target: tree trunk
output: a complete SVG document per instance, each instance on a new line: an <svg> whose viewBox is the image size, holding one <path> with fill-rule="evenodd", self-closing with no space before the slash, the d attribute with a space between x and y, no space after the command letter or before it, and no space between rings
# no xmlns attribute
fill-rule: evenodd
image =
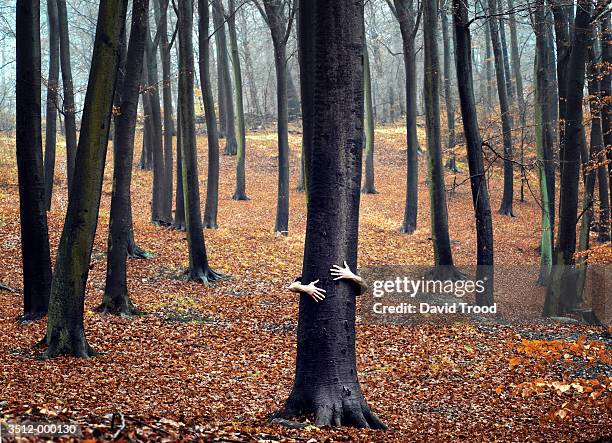
<svg viewBox="0 0 612 443"><path fill-rule="evenodd" d="M433 1L426 1L423 8L424 56L424 74L425 113L430 181L430 196L431 228L433 244L435 265L432 275L433 279L448 280L454 280L462 277L454 267L448 227L448 217L441 143L439 97L439 61L437 41L435 35L437 27L437 3Z"/></svg>
<svg viewBox="0 0 612 443"><path fill-rule="evenodd" d="M167 13L169 0L156 0L155 5L156 9L155 16L159 23L158 27L160 51L162 66L162 70L163 82L162 87L163 113L163 137L164 179L162 199L162 213L172 219L173 176L173 137L174 129L172 95L171 49L169 44L167 32Z"/></svg>
<svg viewBox="0 0 612 443"><path fill-rule="evenodd" d="M612 65L612 45L608 44L602 44L602 61L608 68L603 70L600 84L602 99L602 129L604 140L605 147L612 147L612 69L609 69ZM604 14L601 26L602 30L602 42L608 42L612 41L612 13L608 12ZM612 149L607 148L607 164L609 191L609 199L608 207L612 209Z"/></svg>
<svg viewBox="0 0 612 443"><path fill-rule="evenodd" d="M451 80L451 63L452 58L451 51L451 45L454 37L449 31L449 25L447 12L444 8L440 13L443 33L443 51L444 93L447 118L447 150L451 153L451 157L447 163L448 168L453 172L459 172L456 162L455 143L456 138L455 129L455 119Z"/></svg>
<svg viewBox="0 0 612 443"><path fill-rule="evenodd" d="M406 137L407 151L406 197L403 221L400 229L401 233L411 234L416 230L418 206L418 156L419 146L417 134L417 83L415 52L415 45L416 27L413 0L394 0L394 6L401 32L406 83L406 123L407 133Z"/></svg>
<svg viewBox="0 0 612 443"><path fill-rule="evenodd" d="M507 91L508 100L512 106L514 96L514 92L512 84L512 78L510 72L510 63L505 27L505 20L503 8L503 0L497 0L496 5L496 11L500 18L497 18L502 55L505 83Z"/></svg>
<svg viewBox="0 0 612 443"><path fill-rule="evenodd" d="M485 282L485 292L477 294L476 303L483 306L493 306L493 296L494 258L492 217L482 150L482 141L479 129L475 98L471 58L471 40L467 4L462 0L453 0L454 11L455 53L457 80L465 138L467 147L468 163L472 195L476 224L477 248L477 270L476 279Z"/></svg>
<svg viewBox="0 0 612 443"><path fill-rule="evenodd" d="M577 297L573 265L576 246L576 223L577 215L581 141L584 137L582 105L585 76L585 61L590 32L591 1L587 0L579 0L572 47L568 65L566 116L564 134L566 142L562 145L561 158L562 164L560 186L559 226L553 258L553 266L550 283L547 292L543 312L544 316L559 316L571 310L577 302Z"/></svg>
<svg viewBox="0 0 612 443"><path fill-rule="evenodd" d="M177 230L185 231L186 227L185 216L185 203L183 187L182 172L182 160L181 137L180 114L180 109L177 109L177 149L176 168L177 172L176 183L175 214L174 223L172 227Z"/></svg>
<svg viewBox="0 0 612 443"><path fill-rule="evenodd" d="M194 100L194 72L195 68L193 54L193 12L191 0L179 0L178 7L179 19L179 89L178 94L179 104L182 158L182 170L187 238L189 250L189 265L188 276L190 280L208 283L219 279L220 275L211 269L209 265L204 239L200 206L196 144Z"/></svg>
<svg viewBox="0 0 612 443"><path fill-rule="evenodd" d="M43 317L47 312L51 280L51 266L48 235L42 150L41 107L41 80L40 7L39 2L34 0L18 0L16 10L16 150L19 190L21 245L23 268L24 298L24 321Z"/></svg>
<svg viewBox="0 0 612 443"><path fill-rule="evenodd" d="M486 115L489 115L489 111L493 105L493 63L491 59L493 58L491 43L491 39L490 28L485 23L485 55L486 59L485 63L486 79L486 89L487 93L486 98ZM487 10L483 8L485 11Z"/></svg>
<svg viewBox="0 0 612 443"><path fill-rule="evenodd" d="M204 104L207 129L208 145L208 165L207 188L204 222L204 228L218 229L217 219L218 209L219 177L219 145L213 95L210 81L209 64L210 57L208 32L209 24L209 17L208 2L203 0L199 0L198 4L199 10L199 65L203 100ZM216 31L224 33L223 28ZM229 97L231 100L231 93Z"/></svg>
<svg viewBox="0 0 612 443"><path fill-rule="evenodd" d="M493 15L496 10L496 0L488 0L489 10L492 15L488 18L492 45L495 61L495 68L496 74L498 95L500 107L503 137L504 183L502 200L499 212L500 214L513 217L513 165L512 160L513 156L512 137L512 121L510 110L508 95L508 89L506 84L504 68L504 61L499 34L498 19Z"/></svg>
<svg viewBox="0 0 612 443"><path fill-rule="evenodd" d="M49 0L47 4L49 44L49 72L47 84L46 119L45 151L44 158L44 172L46 193L45 198L46 209L50 211L51 207L54 177L56 150L57 114L58 83L59 71L59 43L58 20L57 3L53 0Z"/></svg>
<svg viewBox="0 0 612 443"><path fill-rule="evenodd" d="M363 65L364 67L364 87L365 109L365 153L366 157L365 162L365 180L361 191L366 194L376 194L374 175L374 123L372 97L372 86L371 82L369 58L368 52L367 43L364 43Z"/></svg>
<svg viewBox="0 0 612 443"><path fill-rule="evenodd" d="M69 195L72 184L77 146L76 126L75 115L76 111L75 104L71 63L70 46L66 0L57 0L60 46L60 58L63 89L63 110L65 130L66 148L67 160L66 164L68 185L67 186Z"/></svg>
<svg viewBox="0 0 612 443"><path fill-rule="evenodd" d="M558 130L559 136L559 152L563 152L563 146L565 142L565 126L567 106L567 102L568 66L571 48L568 7L573 9L573 4L567 5L557 0L552 0L551 3L554 19L557 72L558 92L558 104L559 114L558 118L559 126ZM564 165L562 163L559 168L562 170Z"/></svg>
<svg viewBox="0 0 612 443"><path fill-rule="evenodd" d="M555 205L554 203L555 167L553 155L554 139L554 133L553 108L557 106L557 102L548 94L552 87L551 83L551 73L554 73L549 58L553 54L549 51L546 18L546 12L544 0L540 0L536 7L534 15L534 29L536 36L536 56L534 77L535 81L535 100L534 107L536 146L538 159L540 163L538 168L541 205L540 271L538 281L542 285L546 285L551 271L552 261L554 218Z"/></svg>
<svg viewBox="0 0 612 443"><path fill-rule="evenodd" d="M225 120L224 126L226 142L224 151L224 155L237 155L237 143L235 129L235 117L233 101L232 85L230 73L227 38L225 28L225 15L222 0L212 0L213 22L215 30L215 39L217 47L217 62L220 66L220 73L222 81L220 84L223 89L223 95L220 94L224 102L225 112L224 116Z"/></svg>
<svg viewBox="0 0 612 443"><path fill-rule="evenodd" d="M236 15L235 0L230 0L228 24L232 59L232 70L235 88L235 94L238 132L237 141L236 189L232 198L235 200L248 200L246 193L246 173L245 169L246 157L246 132L243 103L243 85L240 60L238 46L235 13Z"/></svg>
<svg viewBox="0 0 612 443"><path fill-rule="evenodd" d="M149 0L134 0L132 12L132 21L129 46L126 59L125 72L121 97L120 111L116 120L113 145L114 149L114 172L110 214L107 261L106 285L104 295L99 311L120 315L130 316L137 313L129 297L127 283L127 263L129 236L131 228L131 204L130 191L136 122L141 74L143 63L149 4Z"/></svg>
<svg viewBox="0 0 612 443"><path fill-rule="evenodd" d="M147 34L145 53L147 76L147 81L146 86L150 109L149 120L149 140L151 144L153 160L153 183L151 207L151 222L157 224L164 226L172 224L171 208L164 204L165 196L166 192L165 187L166 182L165 177L165 166L162 133L162 126L159 91L160 87L158 76L157 53L157 46L152 43L150 25Z"/></svg>
<svg viewBox="0 0 612 443"><path fill-rule="evenodd" d="M84 315L84 298L98 216L114 92L119 60L120 38L126 16L127 0L101 0L99 10L92 62L83 113L79 143L76 160L74 181L58 251L50 298L46 340L48 347L44 355L48 358L64 355L87 357L95 354L85 338L83 319Z"/></svg>
<svg viewBox="0 0 612 443"><path fill-rule="evenodd" d="M356 365L355 334L356 289L353 285L340 281L333 281L329 274L330 265L346 261L353 270L356 266L363 136L363 4L359 2L342 0L334 2L314 0L300 2L299 46L302 92L302 109L308 178L317 185L308 188L308 211L303 270L303 281L319 280L328 294L323 303L316 303L304 293L300 298L295 381L291 393L279 415L289 417L314 413L316 426L349 425L360 427L385 428L383 424L369 408L360 387Z"/></svg>

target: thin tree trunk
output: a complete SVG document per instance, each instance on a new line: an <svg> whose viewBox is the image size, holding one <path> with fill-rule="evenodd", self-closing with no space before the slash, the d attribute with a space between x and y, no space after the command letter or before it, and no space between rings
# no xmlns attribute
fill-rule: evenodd
<svg viewBox="0 0 612 443"><path fill-rule="evenodd" d="M364 53L363 57L364 61L364 88L365 110L365 153L366 157L365 162L365 180L361 191L366 194L376 194L374 175L374 123L372 97L372 86L371 82L369 58L368 52L367 43L364 43Z"/></svg>
<svg viewBox="0 0 612 443"><path fill-rule="evenodd" d="M200 17L198 24L199 28L199 65L203 99L204 105L207 128L208 146L208 165L207 188L204 222L204 227L214 229L218 228L217 220L218 208L219 178L219 144L215 111L210 79L209 64L210 57L209 42L209 17L208 2L204 0L199 0L198 4ZM216 32L224 32L222 28ZM231 93L229 96L231 100Z"/></svg>
<svg viewBox="0 0 612 443"><path fill-rule="evenodd" d="M505 28L505 20L503 8L503 0L497 0L496 5L497 9L496 10L497 14L499 14L499 18L496 18L498 24L500 43L502 54L505 84L507 91L508 100L511 106L514 99L514 92L512 84L512 78L510 72L510 59L508 51L508 47Z"/></svg>
<svg viewBox="0 0 612 443"><path fill-rule="evenodd" d="M246 173L245 169L246 159L246 132L243 103L243 85L240 58L238 48L235 13L236 15L235 0L230 0L228 24L232 59L232 70L234 83L236 91L235 92L238 134L237 135L237 153L236 176L236 188L232 198L235 200L248 200L246 193Z"/></svg>
<svg viewBox="0 0 612 443"><path fill-rule="evenodd" d="M120 111L116 119L113 145L114 149L114 172L109 225L106 282L104 296L98 310L118 315L129 316L138 313L129 297L127 282L127 261L130 232L132 228L130 188L132 172L132 164L141 74L143 63L149 4L149 0L134 0L132 11L132 20L129 47L127 53L121 96Z"/></svg>
<svg viewBox="0 0 612 443"><path fill-rule="evenodd" d="M71 64L70 45L66 0L57 0L60 43L60 57L63 91L63 110L65 129L66 148L67 160L66 164L68 185L67 186L69 194L72 185L77 146L76 125L75 116L76 110L75 105L73 81Z"/></svg>
<svg viewBox="0 0 612 443"><path fill-rule="evenodd" d="M485 282L485 291L476 295L476 303L483 306L493 306L493 297L494 257L492 216L483 159L481 134L479 130L475 99L474 87L471 58L471 37L468 22L469 22L467 4L462 0L453 0L454 11L455 53L457 79L464 133L466 140L472 197L476 223L477 249L477 270L476 279Z"/></svg>
<svg viewBox="0 0 612 443"><path fill-rule="evenodd" d="M178 30L179 46L179 89L178 93L181 133L183 190L185 201L185 211L187 238L189 253L189 265L188 276L190 280L208 283L219 279L220 275L210 268L204 240L200 207L200 195L199 191L195 125L194 94L194 82L193 17L192 0L179 0L178 4L179 24Z"/></svg>
<svg viewBox="0 0 612 443"><path fill-rule="evenodd" d="M303 293L300 298L295 379L291 393L279 415L285 418L313 413L316 426L334 426L347 425L365 428L385 428L383 424L369 408L360 387L356 365L355 328L356 290L352 284L332 281L328 271L332 264L346 261L352 269L356 268L363 137L363 76L362 67L363 45L363 3L343 0L333 2L317 0L301 0L299 6L299 44L305 148L308 179L317 184L308 189L308 212L303 271L303 281L319 280L327 293L326 299L318 304ZM329 81L329 72L334 72L338 81Z"/></svg>
<svg viewBox="0 0 612 443"><path fill-rule="evenodd" d="M612 45L608 44L602 44L602 61L608 68L603 70L600 84L602 99L602 130L604 139L604 143L606 147L612 146L612 69L609 68L612 64ZM608 42L612 41L612 13L608 12L604 14L601 26L602 30L602 42ZM609 199L608 208L612 208L612 149L608 149L606 154L608 163L607 166L609 190Z"/></svg>
<svg viewBox="0 0 612 443"><path fill-rule="evenodd" d="M47 8L49 36L49 72L47 84L46 115L46 130L45 141L44 170L46 194L45 199L46 209L50 210L51 206L54 178L56 151L57 111L59 65L60 50L59 45L58 18L57 3L53 0L47 1Z"/></svg>
<svg viewBox="0 0 612 443"><path fill-rule="evenodd" d="M442 9L441 14L441 19L443 35L443 43L444 93L447 118L447 150L451 152L451 157L447 163L447 168L454 172L459 172L456 162L455 143L456 138L455 129L455 120L454 107L451 84L451 43L454 38L452 34L449 34L449 27L447 11Z"/></svg>
<svg viewBox="0 0 612 443"><path fill-rule="evenodd" d="M220 74L223 82L219 84L223 89L223 93L222 97L224 101L225 111L225 123L224 127L225 133L226 143L224 151L224 155L237 155L237 144L235 128L235 117L233 101L232 85L230 73L227 38L225 28L225 15L222 0L212 0L213 22L216 31L215 36L217 47L217 62L220 66Z"/></svg>
<svg viewBox="0 0 612 443"><path fill-rule="evenodd" d="M488 20L495 62L498 96L499 100L502 124L503 139L504 183L502 200L499 212L500 214L513 217L513 165L512 161L513 157L512 136L512 121L508 96L508 90L505 78L504 65L504 59L502 51L502 47L499 36L498 19L493 15ZM489 11L493 14L496 9L496 0L488 0L489 4Z"/></svg>
<svg viewBox="0 0 612 443"><path fill-rule="evenodd" d="M182 160L181 137L180 114L180 109L177 109L177 149L176 168L177 172L176 183L175 212L174 224L172 226L175 230L185 231L186 227L185 216L185 205L182 175Z"/></svg>
<svg viewBox="0 0 612 443"><path fill-rule="evenodd" d="M64 355L88 357L96 354L86 341L84 330L84 298L98 216L114 92L119 60L120 38L125 21L128 0L101 0L100 5L90 73L85 101L75 168L74 185L72 189L57 256L51 291L46 339L48 347L43 356L48 358Z"/></svg>
<svg viewBox="0 0 612 443"><path fill-rule="evenodd" d="M41 108L41 79L40 6L37 0L18 0L16 7L16 150L19 190L20 222L24 293L24 320L32 320L44 316L47 312L51 280L51 267L45 199L45 190L42 149Z"/></svg>

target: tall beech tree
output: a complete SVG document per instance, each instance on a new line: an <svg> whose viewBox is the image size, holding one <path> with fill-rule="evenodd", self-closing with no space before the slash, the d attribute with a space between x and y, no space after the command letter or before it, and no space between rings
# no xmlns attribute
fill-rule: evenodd
<svg viewBox="0 0 612 443"><path fill-rule="evenodd" d="M43 166L41 116L41 75L40 14L40 5L38 0L18 0L16 6L16 150L19 190L21 242L23 269L24 320L31 320L44 316L47 312L51 280L51 267L45 199L45 187Z"/></svg>
<svg viewBox="0 0 612 443"><path fill-rule="evenodd" d="M207 128L208 148L208 168L206 202L204 220L204 227L214 229L218 228L217 218L218 210L219 178L219 139L217 131L217 126L214 102L210 78L209 22L209 15L208 2L204 0L198 0L199 16L199 66L203 101Z"/></svg>
<svg viewBox="0 0 612 443"><path fill-rule="evenodd" d="M179 69L179 88L178 92L180 120L182 173L187 239L189 251L189 266L188 275L189 279L206 283L217 280L222 277L210 268L205 245L201 219L196 144L194 98L194 79L193 20L193 10L191 0L179 0L178 7Z"/></svg>
<svg viewBox="0 0 612 443"><path fill-rule="evenodd" d="M472 197L476 223L477 249L477 272L476 279L486 281L485 292L481 294L477 294L476 303L489 306L493 305L493 269L494 261L492 217L486 177L483 160L482 145L482 140L478 124L474 88L471 51L472 47L467 4L462 0L453 0L455 47L455 58L457 81L465 139L466 140Z"/></svg>
<svg viewBox="0 0 612 443"><path fill-rule="evenodd" d="M347 262L352 269L356 268L363 139L363 74L362 63L364 34L363 25L363 3L349 0L300 0L299 44L304 145L308 182L307 222L303 269L303 281L320 280L320 285L328 292L324 302L316 303L306 294L300 295L296 369L293 388L279 416L290 417L314 413L316 426L349 425L360 427L385 428L383 424L369 408L360 387L356 365L355 328L356 287L346 282L332 280L328 269L335 263Z"/></svg>
<svg viewBox="0 0 612 443"><path fill-rule="evenodd" d="M406 83L406 117L407 139L407 165L406 188L406 198L403 222L400 229L402 233L412 234L416 230L417 222L418 198L418 158L419 146L417 134L417 85L415 40L419 25L421 14L420 9L417 17L413 0L387 0L388 5L399 24L402 41L403 55Z"/></svg>
<svg viewBox="0 0 612 443"><path fill-rule="evenodd" d="M129 297L127 285L127 261L130 232L132 228L130 188L132 171L132 164L141 72L142 71L149 4L149 0L134 0L132 10L132 20L129 45L127 53L124 78L119 111L115 125L115 131L113 143L114 153L113 159L114 171L109 227L106 282L103 300L98 310L121 315L132 315L137 312Z"/></svg>
<svg viewBox="0 0 612 443"><path fill-rule="evenodd" d="M447 163L447 167L454 172L459 172L456 162L455 145L456 141L454 104L452 88L452 75L451 71L452 59L451 46L454 45L454 37L451 30L449 33L448 7L450 6L450 0L446 0L444 5L440 12L443 38L443 74L444 94L447 122L447 150L452 154Z"/></svg>
<svg viewBox="0 0 612 443"><path fill-rule="evenodd" d="M502 46L500 39L500 30L499 21L495 13L497 9L497 4L496 0L488 0L488 10L490 15L488 22L495 63L495 69L499 102L501 115L503 146L504 182L502 200L499 213L503 215L514 216L513 211L513 157L512 134L512 118L510 113L510 109L506 79Z"/></svg>
<svg viewBox="0 0 612 443"><path fill-rule="evenodd" d="M225 28L226 26L226 19L222 0L212 0L213 21L215 33L215 39L217 51L217 57L219 84L219 91L220 115L222 130L222 135L226 138L226 143L224 151L225 155L237 155L237 143L235 129L235 117L233 101L232 84L230 73L227 37Z"/></svg>
<svg viewBox="0 0 612 443"><path fill-rule="evenodd" d="M248 200L246 192L246 131L243 100L243 84L236 26L236 11L235 0L229 0L229 12L228 23L232 61L232 70L235 89L235 104L238 130L237 139L236 185L235 191L232 198L235 200Z"/></svg>
<svg viewBox="0 0 612 443"><path fill-rule="evenodd" d="M46 193L45 199L46 209L50 211L52 197L54 177L56 152L57 112L59 65L60 50L59 45L59 28L57 6L56 0L48 0L47 5L48 28L49 42L49 67L47 83L46 116L45 146L44 163L44 170Z"/></svg>
<svg viewBox="0 0 612 443"><path fill-rule="evenodd" d="M278 182L276 219L274 231L278 235L288 235L289 206L289 153L288 130L287 57L287 44L291 31L296 9L295 4L297 0L263 0L263 8L258 0L254 1L270 30L273 45L277 93L277 126L278 148Z"/></svg>
<svg viewBox="0 0 612 443"><path fill-rule="evenodd" d="M449 234L448 215L442 156L439 95L440 81L439 57L436 36L438 10L436 1L429 0L424 2L423 10L424 68L425 118L428 150L428 169L430 185L429 189L430 199L431 227L435 266L432 272L432 277L441 280L455 280L463 277L454 266Z"/></svg>
<svg viewBox="0 0 612 443"><path fill-rule="evenodd" d="M555 73L549 59L553 55L549 49L546 19L546 7L543 0L538 0L533 14L534 30L536 37L536 56L534 77L535 81L535 100L534 107L536 146L539 163L538 167L541 208L540 272L538 282L542 285L546 284L550 274L552 263L552 250L554 242L554 217L555 205L554 201L555 173L555 167L553 154L555 126L553 114L557 103L550 91L555 88L551 81L551 74Z"/></svg>
<svg viewBox="0 0 612 443"><path fill-rule="evenodd" d="M128 0L101 0L99 9L90 74L85 99L79 142L76 159L74 180L58 251L50 296L46 341L48 347L43 356L49 358L65 354L80 357L89 357L96 354L87 342L84 330L84 298L98 216L109 131L120 50L122 28L125 24Z"/></svg>
<svg viewBox="0 0 612 443"><path fill-rule="evenodd" d="M608 69L603 68L600 83L600 87L602 99L602 107L601 111L602 119L602 129L604 140L604 145L607 147L612 146L612 69L609 68L612 66L612 45L608 44L602 44L602 62ZM601 42L608 42L612 41L612 13L609 11L603 13L601 28L602 35ZM607 162L609 193L610 202L608 207L612 210L612 149L608 149L606 154L607 158Z"/></svg>
<svg viewBox="0 0 612 443"><path fill-rule="evenodd" d="M73 179L77 146L76 123L76 111L72 71L68 19L66 0L57 0L60 47L60 60L62 77L63 93L63 111L65 130L66 151L67 159L66 163L68 186L68 191L70 191Z"/></svg>
<svg viewBox="0 0 612 443"><path fill-rule="evenodd" d="M581 145L584 135L582 104L585 79L585 63L590 34L592 4L591 0L578 0L577 7L570 58L569 56L566 91L567 91L566 116L564 124L564 142L561 146L560 159L563 165L561 169L560 186L559 220L556 242L553 255L553 266L543 311L544 316L558 316L568 312L575 307L578 299L575 274L573 269L576 246L576 232Z"/></svg>
<svg viewBox="0 0 612 443"><path fill-rule="evenodd" d="M365 152L366 156L365 163L365 180L361 191L366 194L376 194L374 168L374 122L372 92L372 87L369 58L367 43L364 43L364 52L363 56L364 62L364 88L365 110Z"/></svg>
<svg viewBox="0 0 612 443"><path fill-rule="evenodd" d="M181 142L180 119L180 110L177 109L176 137L177 139L176 170L177 170L176 179L175 211L174 222L171 228L182 231L186 230L185 213L185 204L183 188L182 171L182 157Z"/></svg>

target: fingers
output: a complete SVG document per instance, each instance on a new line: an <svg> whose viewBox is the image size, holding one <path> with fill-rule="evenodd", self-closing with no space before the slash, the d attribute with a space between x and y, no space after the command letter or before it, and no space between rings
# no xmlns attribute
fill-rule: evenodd
<svg viewBox="0 0 612 443"><path fill-rule="evenodd" d="M346 261L344 261L344 266L345 268L349 268L349 267Z"/></svg>
<svg viewBox="0 0 612 443"><path fill-rule="evenodd" d="M336 281L334 280L339 280L344 278L344 275L338 275L337 277L332 280Z"/></svg>
<svg viewBox="0 0 612 443"><path fill-rule="evenodd" d="M321 301L325 299L325 295L317 291L315 291L309 295L315 300L313 301L317 302Z"/></svg>
<svg viewBox="0 0 612 443"><path fill-rule="evenodd" d="M316 280L310 283L310 285L314 285L318 283L319 281L319 279Z"/></svg>

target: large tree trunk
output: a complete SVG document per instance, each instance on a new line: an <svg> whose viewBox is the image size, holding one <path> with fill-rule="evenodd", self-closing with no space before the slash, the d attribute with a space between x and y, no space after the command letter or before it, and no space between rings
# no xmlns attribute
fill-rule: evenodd
<svg viewBox="0 0 612 443"><path fill-rule="evenodd" d="M536 146L538 159L540 163L538 168L541 202L541 216L540 271L538 281L542 286L547 283L550 274L552 263L552 251L554 239L553 233L555 204L554 203L555 167L553 155L555 123L553 119L553 110L557 105L557 101L548 94L553 86L551 80L551 73L554 74L549 58L552 55L548 47L548 40L544 0L540 0L535 8L534 19L534 29L536 36L535 89L535 100L534 107Z"/></svg>
<svg viewBox="0 0 612 443"><path fill-rule="evenodd" d="M224 101L225 112L223 115L224 120L223 128L225 132L226 143L224 151L225 155L237 155L237 143L235 129L235 117L233 101L232 85L230 73L227 38L225 28L225 15L222 0L212 0L213 22L216 31L215 38L217 49L217 63L219 64L220 86L223 90L223 94L220 93L220 100Z"/></svg>
<svg viewBox="0 0 612 443"><path fill-rule="evenodd" d="M374 175L374 122L372 98L372 88L368 50L367 43L364 43L364 88L365 110L365 152L366 156L365 163L365 180L361 191L366 194L376 194Z"/></svg>
<svg viewBox="0 0 612 443"><path fill-rule="evenodd" d="M609 69L612 65L612 46L609 42L612 41L612 13L608 12L604 14L601 26L602 30L602 42L608 42L607 44L602 44L602 61L608 68L603 70L600 84L602 99L602 129L605 147L612 147L612 69ZM609 202L608 207L612 209L612 149L607 149L607 165L609 189Z"/></svg>
<svg viewBox="0 0 612 443"><path fill-rule="evenodd" d="M502 200L499 212L501 215L513 216L513 165L512 160L513 156L512 137L512 121L510 110L508 95L508 91L504 69L504 60L500 38L498 18L494 15L496 9L496 0L488 0L490 16L488 19L492 45L495 61L495 70L496 74L498 95L500 107L502 125L503 139L504 183Z"/></svg>
<svg viewBox="0 0 612 443"><path fill-rule="evenodd" d="M406 138L407 150L406 197L403 221L400 229L401 233L411 234L416 230L418 206L418 157L419 145L417 135L417 85L415 45L416 30L414 6L412 0L394 0L394 10L399 24L402 39L403 55L406 83L406 123L407 133Z"/></svg>
<svg viewBox="0 0 612 443"><path fill-rule="evenodd" d="M477 246L477 271L476 280L486 281L485 292L477 295L476 304L490 307L493 303L493 269L494 261L492 217L485 170L483 162L482 143L478 122L475 99L471 57L471 40L467 4L462 0L453 0L453 6L454 10L455 52L457 79L463 125L466 142L472 195L476 224Z"/></svg>
<svg viewBox="0 0 612 443"><path fill-rule="evenodd" d="M568 81L568 66L571 50L571 46L568 8L573 8L573 3L568 5L560 0L551 0L551 6L554 18L556 57L557 68L559 123L559 152L563 151L563 146L565 142L565 124L567 107ZM564 165L560 164L561 171Z"/></svg>
<svg viewBox="0 0 612 443"><path fill-rule="evenodd" d="M448 280L454 280L462 276L454 267L448 227L448 216L442 156L440 121L439 92L440 81L439 76L439 57L436 37L438 4L433 1L426 1L423 8L424 56L424 73L425 113L430 183L430 199L431 227L435 265L432 275L433 279Z"/></svg>
<svg viewBox="0 0 612 443"><path fill-rule="evenodd" d="M150 110L149 119L149 140L151 144L153 159L153 183L151 209L151 222L166 226L172 224L171 208L164 204L166 190L165 167L162 130L161 110L160 105L158 73L157 56L157 47L151 39L151 31L149 25L145 50L145 54L147 82L146 84Z"/></svg>
<svg viewBox="0 0 612 443"><path fill-rule="evenodd" d="M135 133L141 74L143 63L149 0L134 0L132 12L132 21L129 46L126 59L125 74L121 96L120 111L116 119L113 144L114 150L114 172L110 214L107 261L106 284L103 300L98 310L114 314L131 316L137 312L129 297L127 285L127 262L129 239L131 228L131 205L130 190Z"/></svg>
<svg viewBox="0 0 612 443"><path fill-rule="evenodd" d="M74 184L71 193L57 256L51 292L46 339L48 347L44 355L48 358L66 354L86 358L95 354L85 338L83 319L85 291L98 216L115 85L119 60L120 38L126 16L127 0L101 0L100 5L90 73L83 113L79 143L75 166Z"/></svg>
<svg viewBox="0 0 612 443"><path fill-rule="evenodd" d="M291 393L279 415L289 417L313 413L316 426L347 425L361 427L384 428L384 424L371 411L361 391L356 368L355 327L356 288L349 283L332 280L328 272L332 265L346 261L353 270L356 266L363 138L363 2L346 1L300 0L299 48L302 91L302 109L308 181L308 210L303 270L304 282L319 279L328 296L322 303L316 303L304 293L300 298L295 381Z"/></svg>
<svg viewBox="0 0 612 443"><path fill-rule="evenodd" d="M63 91L63 110L65 130L66 148L67 160L66 164L68 185L67 186L69 195L73 179L77 146L76 125L75 116L76 112L75 103L71 63L70 46L66 0L57 0L60 43L60 57Z"/></svg>
<svg viewBox="0 0 612 443"><path fill-rule="evenodd" d="M24 299L24 319L29 320L44 316L47 312L51 279L51 266L48 235L42 150L41 107L41 80L40 7L38 0L18 0L16 10L16 150L20 203L21 246L23 267Z"/></svg>
<svg viewBox="0 0 612 443"><path fill-rule="evenodd" d="M553 266L550 283L547 292L543 312L544 316L559 316L571 310L577 302L575 275L573 267L576 247L576 227L581 144L584 136L582 105L585 76L585 62L590 31L590 19L592 4L590 0L579 0L578 4L573 41L568 67L567 83L566 87L567 95L565 128L564 130L565 142L562 146L561 157L562 164L560 186L559 226L553 258Z"/></svg>
<svg viewBox="0 0 612 443"><path fill-rule="evenodd" d="M191 0L179 0L178 10L179 18L179 89L178 94L180 119L183 189L185 204L185 211L187 238L189 250L189 266L188 275L189 279L205 283L217 280L220 276L210 268L203 235L198 177L195 124L194 95L194 77L193 22L193 12Z"/></svg>
<svg viewBox="0 0 612 443"><path fill-rule="evenodd" d="M54 177L56 152L57 112L58 85L59 69L59 43L58 20L57 4L55 0L48 0L47 5L49 44L49 72L47 84L46 117L46 126L45 145L44 166L45 186L46 190L45 201L46 209L50 211L52 197Z"/></svg>
<svg viewBox="0 0 612 443"><path fill-rule="evenodd" d="M207 188L204 222L204 227L214 229L218 228L217 220L218 208L219 180L219 143L214 103L210 79L209 64L210 66L210 56L208 32L209 24L209 17L208 2L201 0L198 1L199 12L199 65L203 100L204 104L207 129L208 145L208 165ZM222 28L216 32L224 32Z"/></svg>
<svg viewBox="0 0 612 443"><path fill-rule="evenodd" d="M232 70L235 88L235 94L238 132L237 141L236 187L235 191L232 198L235 200L248 200L246 193L246 173L245 169L246 159L246 132L243 101L243 85L236 27L236 13L235 0L230 0L229 5L229 14L228 23L232 61Z"/></svg>

